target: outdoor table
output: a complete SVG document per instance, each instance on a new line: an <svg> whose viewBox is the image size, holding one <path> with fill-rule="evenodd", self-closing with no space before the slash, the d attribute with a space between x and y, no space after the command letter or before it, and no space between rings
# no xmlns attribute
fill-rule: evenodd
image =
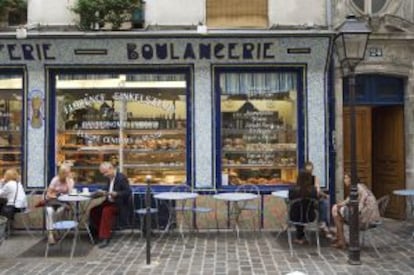
<svg viewBox="0 0 414 275"><path fill-rule="evenodd" d="M414 189L403 189L399 190L395 190L394 189L393 194L399 196L407 197L406 200L407 206L407 210L409 214L406 215L405 224L407 224L409 217L414 217ZM412 234L412 238L414 238L414 231Z"/></svg>
<svg viewBox="0 0 414 275"><path fill-rule="evenodd" d="M229 192L231 193L222 193L214 195L213 198L217 200L224 201L231 203L230 212L230 220L233 219L234 223L234 228L236 231L237 238L239 239L239 219L240 215L242 212L243 207L240 207L239 203L241 202L245 202L259 198L257 194L249 193L233 192ZM216 219L217 217L217 206L216 208Z"/></svg>
<svg viewBox="0 0 414 275"><path fill-rule="evenodd" d="M181 211L184 213L184 211L188 210L192 210L192 206L191 208L186 208L185 205L188 200L193 200L198 197L198 193L186 192L164 192L154 195L154 199L166 201L170 202L167 205L169 213L169 217L168 220L166 228L165 226L164 234L167 232L173 223L177 223L174 221L174 217L176 217L176 210ZM184 238L182 228L182 220L179 225L179 231L182 238ZM172 202L172 201L176 201L178 203L180 202L181 206L177 207L173 207ZM183 220L185 217L183 214Z"/></svg>
<svg viewBox="0 0 414 275"><path fill-rule="evenodd" d="M86 229L90 239L91 243L95 243L94 242L88 223L84 218L83 220L83 216L86 215L86 211L81 212L80 203L83 202L89 202L88 205L90 204L91 198L90 194L86 193L82 194L82 193L78 194L65 194L58 197L58 201L70 203L75 205L74 209L75 219L78 223L79 224L84 224L85 228ZM87 209L87 207L84 208Z"/></svg>
<svg viewBox="0 0 414 275"><path fill-rule="evenodd" d="M271 193L272 196L286 200L288 200L289 190L281 190L279 191L275 191Z"/></svg>

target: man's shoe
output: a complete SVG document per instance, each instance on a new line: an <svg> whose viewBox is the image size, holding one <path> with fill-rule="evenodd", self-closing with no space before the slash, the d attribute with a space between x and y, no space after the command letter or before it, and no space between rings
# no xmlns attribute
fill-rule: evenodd
<svg viewBox="0 0 414 275"><path fill-rule="evenodd" d="M108 246L109 244L109 239L105 239L101 241L98 245L98 247L102 249Z"/></svg>

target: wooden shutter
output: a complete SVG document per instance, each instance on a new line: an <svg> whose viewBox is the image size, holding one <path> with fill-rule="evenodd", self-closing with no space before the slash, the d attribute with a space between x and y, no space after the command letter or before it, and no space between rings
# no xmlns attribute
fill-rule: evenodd
<svg viewBox="0 0 414 275"><path fill-rule="evenodd" d="M215 28L226 28L230 27L239 28L266 28L268 25L268 0L207 0L207 26Z"/></svg>

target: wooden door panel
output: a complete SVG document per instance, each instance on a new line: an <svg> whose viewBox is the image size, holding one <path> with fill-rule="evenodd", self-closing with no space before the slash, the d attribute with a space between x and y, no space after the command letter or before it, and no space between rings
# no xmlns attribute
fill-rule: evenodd
<svg viewBox="0 0 414 275"><path fill-rule="evenodd" d="M373 191L377 198L388 194L392 194L392 190L405 189L405 184L404 137L403 114L403 106L388 106L386 107L380 107L373 109ZM387 210L386 215L393 218L403 218L405 207L404 199L396 196L392 196Z"/></svg>
<svg viewBox="0 0 414 275"><path fill-rule="evenodd" d="M371 139L372 135L371 116L371 107L356 107L356 145L357 173L359 180L371 188L372 184L372 146ZM348 173L350 170L350 121L349 108L344 106L343 117L343 129L344 151L344 168Z"/></svg>

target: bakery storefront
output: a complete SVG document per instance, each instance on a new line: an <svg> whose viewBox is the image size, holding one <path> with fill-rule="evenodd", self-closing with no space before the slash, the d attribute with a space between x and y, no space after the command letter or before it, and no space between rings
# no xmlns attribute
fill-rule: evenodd
<svg viewBox="0 0 414 275"><path fill-rule="evenodd" d="M263 193L263 227L272 226L272 222L266 221L266 215L273 215L273 200L268 194L272 191L286 188L295 182L298 171L306 160L312 160L323 187L330 188L330 141L329 96L327 67L331 33L303 33L292 36L269 32L257 33L244 37L230 34L210 34L206 35L177 33L174 37L161 33L131 33L112 37L108 34L87 38L81 34L70 37L29 35L27 39L17 40L6 36L0 44L0 59L3 64L20 68L27 72L27 87L20 86L20 105L14 103L9 106L20 110L19 114L28 117L23 128L14 123L14 132L19 127L19 144L21 152L26 152L25 165L25 184L27 188L43 189L55 173L59 163L71 163L76 186L96 188L105 181L98 169L101 161L110 161L129 178L134 191L139 193L144 191L147 175L151 176L151 184L155 193L184 183L205 194L233 190L242 184L255 184Z"/></svg>

